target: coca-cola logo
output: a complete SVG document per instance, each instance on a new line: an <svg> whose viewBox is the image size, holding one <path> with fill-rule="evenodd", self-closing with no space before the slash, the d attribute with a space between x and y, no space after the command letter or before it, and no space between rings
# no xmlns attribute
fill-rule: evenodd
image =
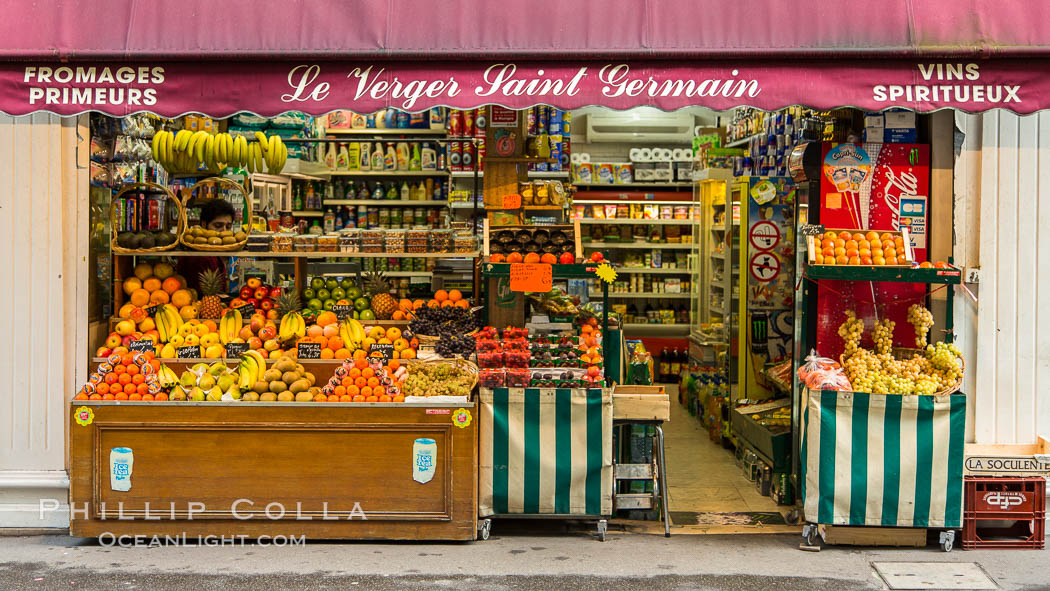
<svg viewBox="0 0 1050 591"><path fill-rule="evenodd" d="M984 502L989 505L998 507L1004 510L1008 510L1012 507L1018 506L1026 501L1026 497L1023 492L1003 491L987 492L983 497Z"/></svg>
<svg viewBox="0 0 1050 591"><path fill-rule="evenodd" d="M900 204L901 198L913 197L918 195L919 178L910 172L903 172L898 175L894 169L888 168L885 173L887 184L884 195L884 199L891 212L892 230L900 230L899 218Z"/></svg>

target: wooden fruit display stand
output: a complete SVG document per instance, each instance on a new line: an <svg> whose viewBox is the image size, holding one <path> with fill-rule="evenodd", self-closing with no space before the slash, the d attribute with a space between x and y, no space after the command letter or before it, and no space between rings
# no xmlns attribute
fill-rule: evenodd
<svg viewBox="0 0 1050 591"><path fill-rule="evenodd" d="M477 429L475 404L362 403L358 404L233 402L121 403L74 402L70 427L72 535L82 537L106 535L185 536L305 536L310 539L474 540L477 534ZM133 456L128 491L114 490L111 480L111 453L127 448ZM416 448L421 443L435 447L433 476L425 483L414 479Z"/></svg>
<svg viewBox="0 0 1050 591"><path fill-rule="evenodd" d="M232 402L72 400L70 425L71 533L76 536L124 535L167 536L305 536L309 539L471 540L477 538L477 402L474 393L469 398L397 402ZM286 252L246 250L241 242L217 252L194 250L145 251L128 249L114 250L114 311L124 305L122 283L142 257L218 256L292 260L295 264L295 289L305 288L307 261L335 257L473 257L476 253L398 253ZM340 368L342 360L298 360L322 385ZM158 359L177 374L197 362L237 364L237 359ZM408 321L377 321L365 324L403 327ZM88 371L95 372L106 359L93 358ZM179 210L178 232L185 232L185 214Z"/></svg>

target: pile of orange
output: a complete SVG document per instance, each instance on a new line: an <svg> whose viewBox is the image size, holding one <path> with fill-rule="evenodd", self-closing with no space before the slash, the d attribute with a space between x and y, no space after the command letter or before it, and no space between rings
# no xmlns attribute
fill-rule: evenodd
<svg viewBox="0 0 1050 591"><path fill-rule="evenodd" d="M464 297L461 291L455 289L447 290L442 289L435 292L433 298L428 300L418 299L413 301L406 298L399 301L399 309L393 313L392 319L397 320L411 320L414 311L424 307L436 308L439 307L459 307L465 309L470 309L470 302Z"/></svg>
<svg viewBox="0 0 1050 591"><path fill-rule="evenodd" d="M404 395L391 396L386 394L384 389L374 371L364 359L356 359L353 366L334 388L331 395L317 394L313 400L317 402L404 402ZM392 359L384 366L388 376L392 376L400 367L400 360Z"/></svg>
<svg viewBox="0 0 1050 591"><path fill-rule="evenodd" d="M870 231L865 233L844 231L839 232L829 231L820 238L820 247L815 256L815 263L827 265L874 265L878 266L907 264L903 239L900 235L887 232L881 233Z"/></svg>
<svg viewBox="0 0 1050 591"><path fill-rule="evenodd" d="M98 383L94 385L95 392L90 394L83 389L75 395L74 400L108 400L131 401L167 401L167 393L161 392L155 395L149 393L149 388L141 368L133 360L133 355L129 353L121 356L120 362L113 364L112 370L97 379ZM149 365L155 373L159 367L159 362L155 360L153 352L145 352L145 356L147 360L145 365Z"/></svg>

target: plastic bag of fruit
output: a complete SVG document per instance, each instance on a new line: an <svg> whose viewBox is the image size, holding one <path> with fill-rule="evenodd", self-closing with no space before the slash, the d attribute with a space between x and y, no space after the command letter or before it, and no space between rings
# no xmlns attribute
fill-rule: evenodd
<svg viewBox="0 0 1050 591"><path fill-rule="evenodd" d="M809 376L814 372L831 370L840 367L839 363L832 359L818 356L815 351L811 351L810 355L806 357L805 361L799 368L797 373L800 380L806 382Z"/></svg>
<svg viewBox="0 0 1050 591"><path fill-rule="evenodd" d="M807 387L812 390L829 390L852 391L852 386L844 371L840 368L833 368L831 369L819 369L811 372L804 381Z"/></svg>

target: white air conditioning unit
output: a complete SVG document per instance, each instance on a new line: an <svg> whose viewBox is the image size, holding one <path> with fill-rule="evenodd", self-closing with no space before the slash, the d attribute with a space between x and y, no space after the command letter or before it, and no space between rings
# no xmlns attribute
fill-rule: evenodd
<svg viewBox="0 0 1050 591"><path fill-rule="evenodd" d="M591 143L689 143L694 133L695 120L693 114L680 112L665 113L655 109L646 109L643 113L636 109L629 112L616 113L612 112L591 113L586 116L586 142Z"/></svg>

